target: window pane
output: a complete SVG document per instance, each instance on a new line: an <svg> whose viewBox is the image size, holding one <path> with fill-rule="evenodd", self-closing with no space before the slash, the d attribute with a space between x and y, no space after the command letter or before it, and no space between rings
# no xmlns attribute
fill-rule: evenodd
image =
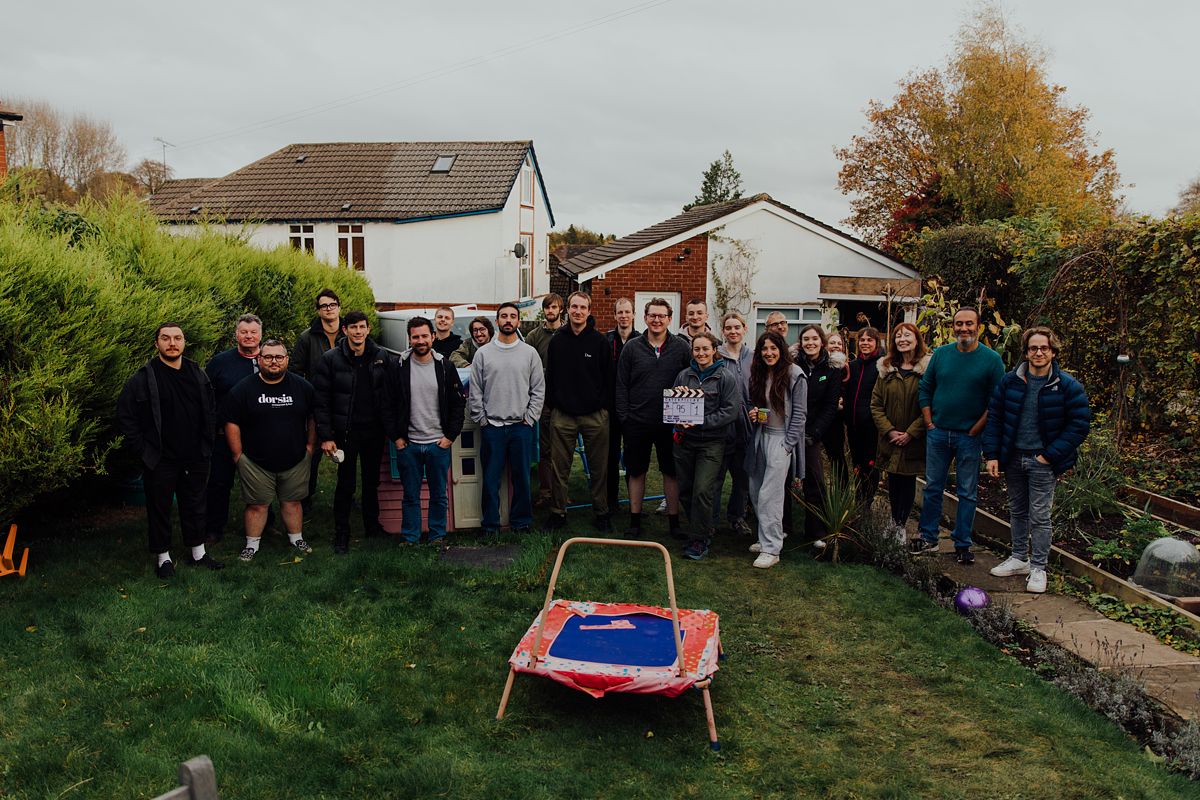
<svg viewBox="0 0 1200 800"><path fill-rule="evenodd" d="M338 248L339 262L349 264L350 259L349 256L349 243L347 238L339 238L338 243Z"/></svg>
<svg viewBox="0 0 1200 800"><path fill-rule="evenodd" d="M305 252L309 254L313 254L315 250L315 240L312 238L306 238L304 241L304 248Z"/></svg>
<svg viewBox="0 0 1200 800"><path fill-rule="evenodd" d="M313 233L314 229L312 225L304 225L301 232L308 233Z"/></svg>
<svg viewBox="0 0 1200 800"><path fill-rule="evenodd" d="M806 321L820 321L822 318L822 313L820 309L807 308L802 310L802 319Z"/></svg>
<svg viewBox="0 0 1200 800"><path fill-rule="evenodd" d="M301 237L291 237L290 242L293 249L299 250L301 247Z"/></svg>
<svg viewBox="0 0 1200 800"><path fill-rule="evenodd" d="M301 233L300 226L297 225L294 225L290 226L290 233Z"/></svg>
<svg viewBox="0 0 1200 800"><path fill-rule="evenodd" d="M350 232L348 225L338 225L338 233L346 234Z"/></svg>
<svg viewBox="0 0 1200 800"><path fill-rule="evenodd" d="M355 270L361 271L365 270L365 254L364 237L353 237L353 265Z"/></svg>
<svg viewBox="0 0 1200 800"><path fill-rule="evenodd" d="M459 444L462 449L472 449L475 447L474 440L474 431L468 430L463 430L460 435Z"/></svg>
<svg viewBox="0 0 1200 800"><path fill-rule="evenodd" d="M362 230L362 225L351 225L351 233L362 233L363 229Z"/></svg>
<svg viewBox="0 0 1200 800"><path fill-rule="evenodd" d="M471 476L476 474L475 462L475 458L463 458L461 464L462 469L461 469L463 476Z"/></svg>

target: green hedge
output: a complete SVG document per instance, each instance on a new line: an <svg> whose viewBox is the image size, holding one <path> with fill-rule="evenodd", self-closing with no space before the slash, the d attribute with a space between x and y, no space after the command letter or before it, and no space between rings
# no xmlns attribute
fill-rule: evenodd
<svg viewBox="0 0 1200 800"><path fill-rule="evenodd" d="M69 211L13 201L11 182L0 202L0 524L40 495L60 489L85 472L104 472L118 438L113 423L114 402L125 380L153 354L152 333L161 321L179 321L189 341L185 355L204 364L216 352L232 346L232 323L242 313L255 313L264 320L264 335L291 343L315 316L312 297L324 286L339 292L344 309L365 309L374 321L373 294L363 275L324 263L285 245L267 252L248 245L241 236L213 226L171 232L134 202L117 202L106 208L85 205Z"/></svg>

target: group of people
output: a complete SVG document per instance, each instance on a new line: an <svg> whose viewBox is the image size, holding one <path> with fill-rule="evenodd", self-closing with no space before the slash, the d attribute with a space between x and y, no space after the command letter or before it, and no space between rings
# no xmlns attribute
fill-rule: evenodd
<svg viewBox="0 0 1200 800"><path fill-rule="evenodd" d="M1079 384L1053 363L1061 345L1051 330L1036 327L1025 333L1026 360L1006 376L999 355L978 342L979 312L965 307L954 316L955 343L927 353L922 333L910 323L896 324L885 349L876 328L860 329L853 361L840 334L809 323L789 348L787 319L777 312L766 319L766 331L747 347L747 320L736 311L725 314L714 334L704 300L688 301L680 334L670 333L674 309L663 297L646 302L639 332L631 299L617 299L612 331L599 332L587 293L544 297L542 323L522 338L519 308L511 302L471 321L467 342L450 332L455 316L449 307L407 321L408 349L396 356L374 343L364 311L342 313L336 292L324 289L315 300L317 316L289 353L282 341L262 339L262 322L250 313L236 320L234 347L213 357L204 369L182 355L187 340L178 323L163 323L155 333L156 355L128 380L117 402L117 425L143 460L150 542L159 577L172 577L170 511L176 497L188 563L221 569L205 548L223 539L234 475L241 479L246 543L239 558L250 562L275 522L271 503L277 498L288 542L300 552L311 552L301 527L312 506L319 460L327 456L339 462L334 503L334 553L348 553L353 494L360 484L364 534L380 537L378 489L383 458L391 441L403 489L401 536L407 543L446 537L449 453L468 416L479 426L483 533L501 528L500 489L506 466L511 484L510 528L525 533L534 522L530 482L535 428L539 437L539 504L548 504L547 531L566 526L569 478L578 439L586 454L594 524L601 533L612 533L622 462L630 504L626 539L642 537L647 472L656 454L670 533L691 560L704 558L720 518L719 500L728 475L731 482L726 518L733 533L749 537L748 502L759 523L753 566L766 569L777 563L791 526L791 485L803 487L806 538L818 543L829 534L816 510L824 503L827 458L833 480L856 480L861 499L870 502L881 470L887 473L893 525L900 538L913 505L917 475L926 476L926 487L915 551L936 551L942 496L951 462L957 460L958 513L953 537L959 562L969 565L979 459L985 454L991 474L1006 470L1015 538L1012 556L994 574L1028 574L1031 591L1044 590L1054 476L1070 468L1089 427L1087 401ZM702 397L687 423L664 419L664 394ZM428 484L427 511L421 505L422 483ZM458 369L470 369L465 390Z"/></svg>

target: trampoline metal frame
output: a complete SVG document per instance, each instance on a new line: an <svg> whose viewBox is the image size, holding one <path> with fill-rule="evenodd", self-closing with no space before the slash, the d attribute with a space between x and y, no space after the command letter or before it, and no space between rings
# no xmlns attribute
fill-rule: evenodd
<svg viewBox="0 0 1200 800"><path fill-rule="evenodd" d="M554 589L566 551L574 543L632 547L649 547L659 550L663 554L671 612L672 626L678 661L678 677L686 679L687 673L684 667L683 649L670 555L664 546L656 542L631 540L621 540L580 537L576 537L566 540L559 550L551 576L533 647L530 652L529 668L535 668L545 627L553 600ZM694 683L692 687L702 691L711 746L715 750L720 750L709 689L713 677L709 675ZM495 720L500 721L503 717L516 674L515 668L511 665ZM724 657L718 640L718 653Z"/></svg>

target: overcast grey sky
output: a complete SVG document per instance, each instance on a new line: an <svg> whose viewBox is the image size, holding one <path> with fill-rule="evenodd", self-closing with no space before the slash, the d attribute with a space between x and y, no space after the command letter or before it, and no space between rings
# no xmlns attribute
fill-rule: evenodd
<svg viewBox="0 0 1200 800"><path fill-rule="evenodd" d="M296 142L533 139L559 229L573 223L620 236L670 217L696 195L705 168L728 147L750 193L764 192L825 222L839 226L850 210L836 186L835 146L847 144L864 123L862 111L871 99L890 100L907 71L943 65L968 2L961 0L822 2L678 0L554 0L399 2L295 0L273 3L215 0L189 6L128 0L11 3L4 16L5 42L0 51L0 93L41 98L110 119L136 159L162 156L154 136L180 146L166 152L178 177L218 177ZM1067 90L1068 102L1088 107L1102 147L1115 149L1130 206L1139 213L1162 214L1200 167L1200 105L1195 88L1195 31L1200 30L1200 4L1192 0L1081 3L1076 0L1021 0L1009 4L1013 19L1055 51L1049 75Z"/></svg>

